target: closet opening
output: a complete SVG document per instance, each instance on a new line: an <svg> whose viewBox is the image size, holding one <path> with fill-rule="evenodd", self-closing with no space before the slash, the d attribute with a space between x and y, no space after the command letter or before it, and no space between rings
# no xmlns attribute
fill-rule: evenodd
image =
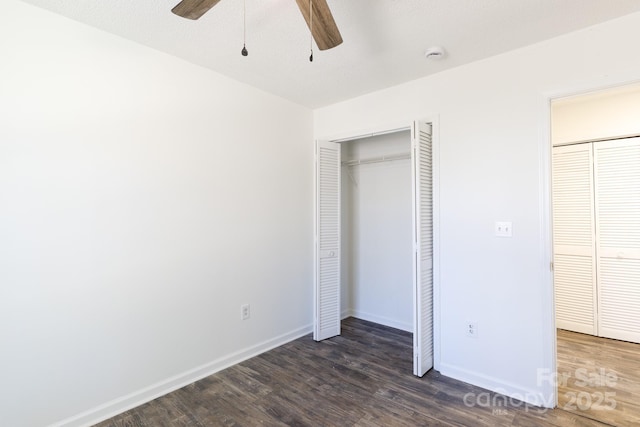
<svg viewBox="0 0 640 427"><path fill-rule="evenodd" d="M342 232L341 269L341 318L350 316L413 333L413 276L413 264L411 160L411 139L409 130L341 142L342 207L341 212Z"/></svg>
<svg viewBox="0 0 640 427"><path fill-rule="evenodd" d="M628 425L640 423L640 406L635 398L640 390L640 125L635 118L640 114L640 85L632 85L554 100L551 104L552 128L551 164L553 263L557 337L557 368L558 406L568 411L587 413L590 418L612 425Z"/></svg>
<svg viewBox="0 0 640 427"><path fill-rule="evenodd" d="M434 285L433 132L432 123L416 121L409 127L333 141L316 141L316 181L314 305L314 340L320 341L340 335L342 318L351 316L413 333L413 373L421 377L434 366Z"/></svg>

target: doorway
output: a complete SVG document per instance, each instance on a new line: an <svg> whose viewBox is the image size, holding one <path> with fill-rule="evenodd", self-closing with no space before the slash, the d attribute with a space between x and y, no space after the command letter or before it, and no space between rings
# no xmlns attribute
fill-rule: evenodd
<svg viewBox="0 0 640 427"><path fill-rule="evenodd" d="M410 126L411 147L409 155L411 164L411 185L412 243L413 249L411 253L413 292L412 316L414 344L414 375L421 376L434 366L434 281L433 158L433 123L415 121ZM314 285L314 340L320 341L340 334L343 244L342 239L342 225L341 144L368 136L376 136L407 129L409 127L367 135L362 135L331 141L316 141L316 156L315 276ZM387 160L383 155L378 157L354 160L358 162L379 162Z"/></svg>
<svg viewBox="0 0 640 427"><path fill-rule="evenodd" d="M640 407L634 398L640 390L640 284L640 201L640 150L640 127L636 119L640 113L640 85L635 84L591 93L552 100L551 105L552 200L554 263L554 285L556 302L558 403L559 408L588 416L599 421L615 425L640 425Z"/></svg>

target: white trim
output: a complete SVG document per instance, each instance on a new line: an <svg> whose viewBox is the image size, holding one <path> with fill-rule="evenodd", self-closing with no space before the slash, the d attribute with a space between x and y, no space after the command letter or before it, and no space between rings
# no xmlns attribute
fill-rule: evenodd
<svg viewBox="0 0 640 427"><path fill-rule="evenodd" d="M141 405L236 364L306 335L312 332L312 325L307 325L258 344L233 353L208 363L169 378L139 390L60 421L53 423L50 427L78 427L91 426L133 408Z"/></svg>
<svg viewBox="0 0 640 427"><path fill-rule="evenodd" d="M440 285L441 281L440 254L440 119L439 115L432 115L422 119L432 125L432 183L433 187L432 202L433 228L433 310L434 370L440 371L441 355L440 349L441 337L441 322Z"/></svg>
<svg viewBox="0 0 640 427"><path fill-rule="evenodd" d="M541 368L550 372L557 372L557 336L555 313L555 297L553 273L550 266L553 260L552 219L551 190L551 98L544 97L541 110L541 135L538 149L539 159L539 227L540 231L539 242L540 252L539 256L540 274L540 286L543 311L542 322L542 338L543 364ZM556 384L544 383L540 385L545 401L556 407L558 403L558 392Z"/></svg>
<svg viewBox="0 0 640 427"><path fill-rule="evenodd" d="M583 95L596 92L619 88L625 86L639 84L640 80L636 72L630 72L628 76L613 80L611 78L607 77L586 82L580 82L570 87L566 87L562 89L548 90L543 93L544 98L550 101L561 98L565 98L574 96ZM545 123L545 125L549 125L549 123Z"/></svg>
<svg viewBox="0 0 640 427"><path fill-rule="evenodd" d="M356 310L349 310L350 316L359 319L372 322L386 326L412 333L413 331L413 326L411 322L407 323L384 317Z"/></svg>
<svg viewBox="0 0 640 427"><path fill-rule="evenodd" d="M565 146L582 144L589 143L607 141L625 139L629 139L633 138L640 137L640 133L635 133L633 134L628 134L617 136L610 136L584 140L570 141L562 142L553 144L554 147L558 147Z"/></svg>
<svg viewBox="0 0 640 427"><path fill-rule="evenodd" d="M341 320L343 320L349 317L355 317L355 311L352 309L344 309L346 310L341 310Z"/></svg>
<svg viewBox="0 0 640 427"><path fill-rule="evenodd" d="M442 363L440 373L445 376L477 386L506 396L536 407L540 410L550 409L556 405L549 400L549 396L542 394L537 390L523 388L518 385L489 376L452 365L446 363ZM479 396L482 390L473 396L469 396L465 395L465 403L468 401L476 401L472 398ZM480 396L480 401L486 401L488 400Z"/></svg>

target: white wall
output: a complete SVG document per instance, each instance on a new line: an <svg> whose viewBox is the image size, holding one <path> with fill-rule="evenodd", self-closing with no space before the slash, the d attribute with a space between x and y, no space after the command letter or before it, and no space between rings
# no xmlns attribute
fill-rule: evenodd
<svg viewBox="0 0 640 427"><path fill-rule="evenodd" d="M554 145L572 142L636 135L640 135L640 84L632 84L587 94L568 97L552 102L552 140Z"/></svg>
<svg viewBox="0 0 640 427"><path fill-rule="evenodd" d="M551 278L548 269L550 258L549 201L549 97L626 82L640 77L640 59L630 41L640 39L640 14L634 14L598 26L327 107L315 111L316 138L328 138L389 123L393 126L426 116L439 115L439 194L440 242L439 318L437 368L444 374L535 402L552 397L553 387L537 378L537 369L553 369L553 299ZM494 221L513 221L513 239L494 237ZM480 336L476 340L465 336L465 320L477 320Z"/></svg>
<svg viewBox="0 0 640 427"><path fill-rule="evenodd" d="M168 56L14 0L7 0L0 15L0 373L0 424L10 426L41 426L63 420L70 425L87 423L204 375L254 353L312 330L313 131L312 111ZM240 322L240 304L251 303L251 320Z"/></svg>
<svg viewBox="0 0 640 427"><path fill-rule="evenodd" d="M342 311L356 317L409 331L413 330L412 251L412 192L410 159L387 162L366 164L348 167L343 165L342 180L343 197L342 210L343 247L342 254ZM368 159L387 155L409 154L411 142L409 131L365 138L342 144L342 160Z"/></svg>

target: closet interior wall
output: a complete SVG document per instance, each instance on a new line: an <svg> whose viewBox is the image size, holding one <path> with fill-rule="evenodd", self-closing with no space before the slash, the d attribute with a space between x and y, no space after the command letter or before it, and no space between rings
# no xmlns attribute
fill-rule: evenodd
<svg viewBox="0 0 640 427"><path fill-rule="evenodd" d="M341 309L343 318L351 316L412 332L413 328L412 206L411 161L409 156L411 147L411 136L408 130L345 142L341 143L342 169L342 268Z"/></svg>

